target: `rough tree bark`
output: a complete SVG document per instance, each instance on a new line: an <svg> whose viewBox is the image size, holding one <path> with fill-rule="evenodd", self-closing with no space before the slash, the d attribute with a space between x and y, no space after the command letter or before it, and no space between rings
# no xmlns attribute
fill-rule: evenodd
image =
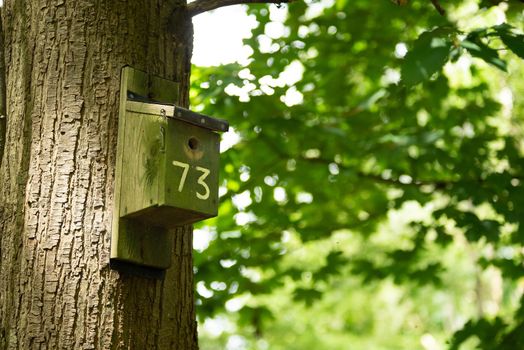
<svg viewBox="0 0 524 350"><path fill-rule="evenodd" d="M0 12L0 166L2 161L4 147L5 143L6 115L6 100L5 91L6 93L5 84L5 67L4 46L4 42L2 25L1 16L1 10Z"/></svg>
<svg viewBox="0 0 524 350"><path fill-rule="evenodd" d="M116 147L120 70L125 64L181 83L180 105L187 105L192 31L190 20L182 15L168 19L174 4L183 5L183 0L5 0L3 14L7 76L7 109L8 121L5 152L0 171L0 349L196 349L196 327L193 298L192 263L192 231L187 226L176 231L172 266L161 279L139 277L113 270L109 266L110 239Z"/></svg>

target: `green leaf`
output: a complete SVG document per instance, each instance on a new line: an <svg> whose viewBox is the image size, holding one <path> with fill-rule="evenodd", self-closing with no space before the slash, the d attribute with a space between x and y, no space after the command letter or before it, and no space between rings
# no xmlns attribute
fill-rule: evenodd
<svg viewBox="0 0 524 350"><path fill-rule="evenodd" d="M514 32L514 27L506 23L492 27L499 36L502 42L514 53L519 57L524 58L524 35Z"/></svg>
<svg viewBox="0 0 524 350"><path fill-rule="evenodd" d="M468 321L461 330L457 331L454 335L449 348L452 350L457 350L463 347L459 346L464 343L468 339L474 336L478 337L482 345L482 349L507 349L504 347L497 347L497 340L504 332L507 326L507 324L501 319L497 317L494 320L480 319L476 321ZM515 349L520 347L516 346Z"/></svg>
<svg viewBox="0 0 524 350"><path fill-rule="evenodd" d="M524 58L524 35L513 34L507 33L500 33L500 37L503 43L514 53L519 56L519 57Z"/></svg>
<svg viewBox="0 0 524 350"><path fill-rule="evenodd" d="M298 301L303 301L308 307L312 305L315 301L319 300L322 296L322 292L319 291L315 289L303 288L297 288L294 293L294 299Z"/></svg>
<svg viewBox="0 0 524 350"><path fill-rule="evenodd" d="M417 84L428 79L435 73L441 69L448 60L451 47L451 41L445 35L447 32L441 29L436 29L432 31L422 33L415 42L413 47L407 54L401 66L401 73L402 81L408 86Z"/></svg>
<svg viewBox="0 0 524 350"><path fill-rule="evenodd" d="M339 11L340 10L344 9L348 1L349 0L337 0L336 3L336 7Z"/></svg>
<svg viewBox="0 0 524 350"><path fill-rule="evenodd" d="M461 42L460 46L464 48L473 56L481 59L505 72L507 71L507 66L505 61L500 58L498 52L483 43L479 40L474 42L466 39Z"/></svg>
<svg viewBox="0 0 524 350"><path fill-rule="evenodd" d="M347 263L347 259L343 256L343 252L339 251L331 251L326 258L326 264L314 274L314 280L325 280L329 277L335 275L339 273L342 266Z"/></svg>

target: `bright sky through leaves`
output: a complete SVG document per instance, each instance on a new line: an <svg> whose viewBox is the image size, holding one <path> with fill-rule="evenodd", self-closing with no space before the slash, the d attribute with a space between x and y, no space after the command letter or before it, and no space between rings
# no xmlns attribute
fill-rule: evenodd
<svg viewBox="0 0 524 350"><path fill-rule="evenodd" d="M250 31L256 24L254 17L249 17L242 6L230 6L207 13L204 13L193 18L194 30L194 39L193 64L200 66L210 66L231 63L237 61L243 63L248 57L250 53L249 48L243 46L242 39L250 36Z"/></svg>

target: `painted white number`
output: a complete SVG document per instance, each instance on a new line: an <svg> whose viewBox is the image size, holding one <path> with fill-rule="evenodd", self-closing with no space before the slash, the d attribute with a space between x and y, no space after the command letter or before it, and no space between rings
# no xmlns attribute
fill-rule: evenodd
<svg viewBox="0 0 524 350"><path fill-rule="evenodd" d="M196 166L196 170L202 172L202 174L198 179L197 183L201 185L205 189L205 193L201 195L198 191L196 194L197 198L202 199L200 200L205 200L209 198L210 190L208 186L204 181L209 174L210 170L206 168Z"/></svg>
<svg viewBox="0 0 524 350"><path fill-rule="evenodd" d="M182 167L183 169L183 171L178 188L178 192L182 192L185 182L189 168L189 164L177 161L174 161L172 162L174 166Z"/></svg>
<svg viewBox="0 0 524 350"><path fill-rule="evenodd" d="M197 166L195 169L203 174L198 178L197 183L205 189L203 194L196 192L196 196L198 199L205 200L209 198L210 193L210 189L205 180L210 173L209 169ZM183 168L183 171L178 188L178 192L182 192L184 187L187 176L190 166L189 164L182 162L176 161L171 162L175 166Z"/></svg>

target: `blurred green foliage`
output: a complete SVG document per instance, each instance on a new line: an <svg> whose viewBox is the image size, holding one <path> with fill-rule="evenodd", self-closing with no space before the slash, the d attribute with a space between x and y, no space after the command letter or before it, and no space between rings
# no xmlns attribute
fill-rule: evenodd
<svg viewBox="0 0 524 350"><path fill-rule="evenodd" d="M442 1L448 16L440 16L429 1L413 1L401 8L388 1L352 0L296 2L280 9L274 6L252 6L247 11L259 21L246 43L253 51L249 65L232 64L219 67L193 67L192 105L210 115L228 119L238 140L222 154L220 217L206 222L195 234L208 236L210 244L196 252L195 270L202 349L524 349L523 259L524 215L523 101L524 43L524 5L519 1ZM288 12L282 25L276 18L281 11Z"/></svg>

